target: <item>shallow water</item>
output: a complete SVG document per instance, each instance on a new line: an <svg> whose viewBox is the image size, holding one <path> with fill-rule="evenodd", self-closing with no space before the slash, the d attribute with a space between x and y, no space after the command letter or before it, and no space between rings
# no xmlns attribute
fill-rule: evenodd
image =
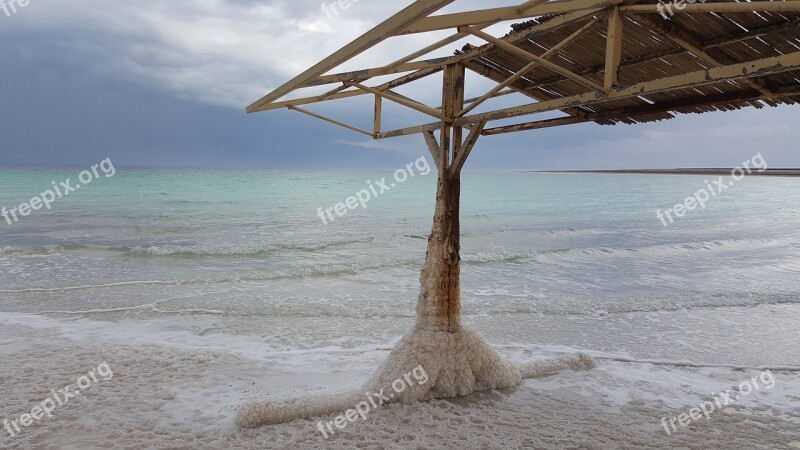
<svg viewBox="0 0 800 450"><path fill-rule="evenodd" d="M51 211L36 211L16 224L0 223L0 307L4 312L85 311L91 315L114 309L117 317L127 317L157 303L158 315L167 311L218 312L231 317L411 316L432 213L434 175L416 176L326 226L316 214L386 176L392 182L392 172L121 170L112 178L103 177L53 204ZM656 209L667 209L705 186L708 177L680 176L502 173L465 175L462 230L464 310L466 315L505 314L586 315L705 307L800 303L800 189L799 179L747 178L666 228L656 216ZM50 186L50 181L76 177L76 169L53 170L0 170L0 204L11 208Z"/></svg>
<svg viewBox="0 0 800 450"><path fill-rule="evenodd" d="M9 395L0 404L0 418L18 416L53 388L105 360L116 372L116 378L58 416L10 441L0 440L0 448L176 447L327 448L308 421L243 434L233 427L234 410L241 402L347 390L366 380L413 321L419 276L432 214L435 178L419 174L326 226L317 214L385 177L391 182L392 172L141 170L118 169L112 178L102 178L14 224L0 223L0 386ZM473 438L483 446L558 448L563 444L624 447L702 445L719 430L737 437L719 448L759 445L788 449L800 444L800 434L787 431L800 422L797 371L779 372L775 393L757 397L736 412L764 423L752 433L732 415L678 437L661 435L658 421L704 401L706 396L766 367L800 367L800 230L800 178L747 178L666 228L656 215L706 186L706 177L690 176L500 173L464 174L462 221L462 279L464 323L478 330L507 357L519 362L580 350L594 354L602 366L590 374L567 374L527 382L521 389L486 402L484 397L413 407L411 411L460 430L452 439L439 431L420 431L404 408L392 408L342 436L339 445L375 448L459 447ZM13 207L81 170L0 169L0 207ZM550 429L530 428L525 421L533 415ZM570 427L563 427L558 414L572 417ZM366 443L364 432L383 436ZM777 418L760 419L767 410ZM621 436L609 426L625 428Z"/></svg>

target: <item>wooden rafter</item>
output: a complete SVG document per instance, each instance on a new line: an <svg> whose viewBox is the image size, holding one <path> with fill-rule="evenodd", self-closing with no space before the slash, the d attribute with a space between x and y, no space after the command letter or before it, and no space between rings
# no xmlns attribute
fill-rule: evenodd
<svg viewBox="0 0 800 450"><path fill-rule="evenodd" d="M619 7L613 7L608 19L607 38L605 67L604 82L604 88L605 92L610 92L612 88L618 84L618 79L619 67L622 56L622 47L623 25L622 17Z"/></svg>
<svg viewBox="0 0 800 450"><path fill-rule="evenodd" d="M454 125L463 125L504 119L580 106L588 106L614 100L634 98L647 95L698 87L721 82L738 80L750 77L774 74L800 69L800 51L789 54L742 63L663 78L617 89L605 95L592 92L561 98L459 118L454 121ZM386 138L418 133L438 127L438 123L428 124L380 133L376 138Z"/></svg>
<svg viewBox="0 0 800 450"><path fill-rule="evenodd" d="M583 85L590 89L597 91L601 91L604 89L596 83L545 59L529 52L506 41L494 37L480 30L473 28L460 28L462 30L481 38L499 48L534 62L554 72L558 73Z"/></svg>
<svg viewBox="0 0 800 450"><path fill-rule="evenodd" d="M435 118L442 119L444 118L442 112L415 101L411 100L399 95L363 85L359 83L346 83L347 85L352 86L367 92L407 107L429 115Z"/></svg>
<svg viewBox="0 0 800 450"><path fill-rule="evenodd" d="M800 12L800 1L796 0L776 1L730 2L696 3L687 3L683 4L680 13L740 13L765 12ZM657 3L644 5L629 5L620 7L623 12L638 13L660 13Z"/></svg>
<svg viewBox="0 0 800 450"><path fill-rule="evenodd" d="M707 50L711 48L720 47L747 40L775 33L800 29L800 19L776 25L771 25L753 29L747 32L740 33L732 36L728 36L707 41L699 45L702 49ZM643 65L651 62L685 54L687 50L681 47L662 50L644 55L625 59L620 64L620 69L629 68L640 65ZM538 82L523 90L530 92L568 79L560 75L543 79ZM605 65L597 65L597 66L586 68L576 71L579 75L586 76L592 76L602 73L605 69ZM633 15L638 18L642 15Z"/></svg>
<svg viewBox="0 0 800 450"><path fill-rule="evenodd" d="M782 98L800 95L800 86L793 86L766 95L758 91L737 92L682 99L639 106L605 111L597 113L590 113L583 117L564 117L530 122L493 128L484 130L482 134L487 136L576 124L600 120L621 120L648 114L667 112L690 108L709 108L722 107L739 102L749 102L774 98Z"/></svg>
<svg viewBox="0 0 800 450"><path fill-rule="evenodd" d="M516 92L538 101L550 100L558 97L534 89L530 89L518 80L510 84L510 87ZM464 65L472 71L492 80L498 82L502 82L508 75L500 72L492 68L472 62L468 62ZM565 108L561 111L571 115L580 116L583 112L575 108Z"/></svg>
<svg viewBox="0 0 800 450"><path fill-rule="evenodd" d="M308 104L354 97L369 94L369 92L357 89L332 94L326 94L323 96L315 96L270 103L259 108L258 111L263 111L286 108L290 106L298 106ZM437 73L443 70L441 67L433 67L408 74L374 88L375 90L383 91L398 87Z"/></svg>
<svg viewBox="0 0 800 450"><path fill-rule="evenodd" d="M417 0L406 8L336 52L313 66L287 83L255 102L247 108L247 112L254 112L263 106L284 96L311 79L319 76L335 68L359 54L385 40L399 31L453 2L455 0Z"/></svg>
<svg viewBox="0 0 800 450"><path fill-rule="evenodd" d="M471 152L474 148L486 125L485 121L476 125L470 132L466 140L463 145L463 152L458 155L454 161L452 169L454 173L459 173L462 169Z"/></svg>
<svg viewBox="0 0 800 450"><path fill-rule="evenodd" d="M454 56L428 59L423 61L396 63L408 59L413 53L391 64L384 66L355 71L345 72L317 77L307 81L300 87L310 87L347 81L360 81L381 76L433 68L440 68L447 65L472 60L488 53L491 50L478 48L471 51ZM545 22L532 25L522 32L501 39L513 44L532 39L539 35L556 30L592 16L600 11L600 8L584 11L578 11L553 18ZM430 52L426 52L419 55L426 54Z"/></svg>
<svg viewBox="0 0 800 450"><path fill-rule="evenodd" d="M504 21L526 19L526 18L579 11L605 8L623 3L623 0L571 0L569 1L556 1L539 4L539 2L524 4L517 6L503 7L429 17L421 20L405 29L401 34L409 34L443 30L476 25L492 21Z"/></svg>
<svg viewBox="0 0 800 450"><path fill-rule="evenodd" d="M324 116L295 106L292 106L288 109L302 113L321 120L361 133L370 137L374 137L374 134L353 126L347 124L337 120L329 118Z"/></svg>
<svg viewBox="0 0 800 450"><path fill-rule="evenodd" d="M442 150L433 133L433 131L427 131L422 133L425 139L430 151L434 161L437 167L441 167L440 166L442 159Z"/></svg>
<svg viewBox="0 0 800 450"><path fill-rule="evenodd" d="M598 95L594 93L581 94L569 97L512 108L504 109L457 119L453 124L458 125L510 118L530 114L557 110L567 106L588 105L614 100L630 98L682 89L692 88L727 81L733 81L755 76L773 74L800 69L800 51L790 54L705 70L659 79L630 86L615 90L605 95Z"/></svg>
<svg viewBox="0 0 800 450"><path fill-rule="evenodd" d="M705 42L702 48L707 51L710 48L719 47L735 43L768 35L772 33L780 33L792 31L800 29L800 19L795 19L789 21L761 27L753 28L747 31L733 35L710 40Z"/></svg>
<svg viewBox="0 0 800 450"><path fill-rule="evenodd" d="M502 81L487 93L472 102L456 115L456 117L462 117L484 102L495 96L504 89L510 86L540 64L536 61L533 61L524 67L511 76ZM568 45L576 40L594 27L599 19L592 20L569 36L557 45L551 48L541 55L541 58L545 60L556 54Z"/></svg>
<svg viewBox="0 0 800 450"><path fill-rule="evenodd" d="M726 55L722 51L712 49L706 50L700 39L688 32L680 28L679 26L660 16L654 15L639 15L639 19L670 39L680 47L693 54L707 63L712 67L720 67L724 65L733 63L735 60ZM755 80L749 80L745 79L742 82L755 89L769 96L770 91ZM715 51L717 56L712 56L709 52Z"/></svg>

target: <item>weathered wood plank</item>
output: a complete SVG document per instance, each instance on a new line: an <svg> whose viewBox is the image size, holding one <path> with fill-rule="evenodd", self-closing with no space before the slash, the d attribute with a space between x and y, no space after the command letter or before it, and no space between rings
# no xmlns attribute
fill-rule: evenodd
<svg viewBox="0 0 800 450"><path fill-rule="evenodd" d="M265 105L279 99L297 88L309 80L337 67L359 54L385 40L422 18L426 17L453 2L455 0L417 0L412 4L347 45L321 61L283 85L252 104L246 110L250 113L255 112Z"/></svg>

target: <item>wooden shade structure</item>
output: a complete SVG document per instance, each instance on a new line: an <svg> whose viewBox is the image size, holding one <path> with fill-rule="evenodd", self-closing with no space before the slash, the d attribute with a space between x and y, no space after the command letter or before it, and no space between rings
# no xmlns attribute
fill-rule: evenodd
<svg viewBox="0 0 800 450"><path fill-rule="evenodd" d="M513 6L437 15L431 15L454 0L418 0L337 52L246 108L249 113L286 108L380 139L422 133L439 170L439 188L434 228L429 242L428 259L434 259L434 275L438 292L420 293L435 298L436 307L417 307L437 310L436 326L453 332L459 328L458 272L459 236L458 211L461 169L479 137L587 122L609 125L643 123L671 119L678 113L699 113L800 102L800 0L739 2L731 1L662 3L651 0L532 0ZM328 72L390 37L452 29L453 34L382 67L332 74ZM367 131L307 110L301 106L364 95L374 96L374 129ZM443 101L440 105L427 105L397 93L393 89L439 73L443 73ZM432 117L432 122L394 130L382 130L382 101L390 101ZM464 82L467 69L498 84L479 98L464 100ZM514 93L526 101L517 106L476 114L472 111L489 99ZM484 44L480 46L467 45L450 57L427 59L421 57L470 35ZM563 117L522 121L518 124L490 127L492 121L559 111ZM281 100L284 96L300 89L331 84L335 87L323 95ZM496 23L520 20L505 37L495 37L482 30ZM395 74L403 74L390 82L369 86L370 79Z"/></svg>
<svg viewBox="0 0 800 450"><path fill-rule="evenodd" d="M800 0L739 2L731 1L659 3L653 0L532 0L513 6L438 15L431 15L455 0L419 0L247 108L248 113L288 108L378 139L421 133L438 167L436 208L424 266L421 272L416 327L400 341L365 389L387 389L391 382L419 364L432 376L428 384L400 397L399 402L464 395L477 390L510 387L519 384L523 378L537 376L559 368L591 368L595 363L587 354L521 366L505 361L473 331L462 327L460 305L460 246L459 211L461 170L480 136L492 135L587 122L609 125L643 123L671 119L678 113L699 113L800 102ZM241 411L237 423L249 427L324 414L349 406L358 393L309 401L303 400L250 405ZM451 29L452 34L385 66L342 73L330 73L333 69L391 37ZM307 110L302 106L365 95L374 97L374 128L368 131ZM393 89L441 73L443 97L440 105L427 105L397 93ZM431 117L431 121L395 131L382 129L383 101L390 101ZM467 70L494 81L497 85L478 98L465 101L464 86ZM422 60L424 56L467 37L473 37L481 46L468 45L448 57ZM478 113L473 111L490 99L509 94L522 101L517 106ZM332 89L321 95L282 100L299 89L332 84ZM504 21L519 21L505 37L495 37L482 30ZM494 121L525 116L518 124L491 126ZM399 77L377 86L371 79L395 74ZM560 117L535 120L527 116L560 113Z"/></svg>
<svg viewBox="0 0 800 450"><path fill-rule="evenodd" d="M437 130L448 124L461 128L484 122L559 110L565 114L564 118L482 130L482 136L590 121L605 125L641 123L673 118L675 113L696 113L791 103L800 99L798 84L800 49L800 0L743 2L683 3L683 9L650 1L606 0L529 1L518 6L432 16L428 15L453 1L426 1L420 0L288 83L246 108L249 113L284 108L303 111L299 106L364 95L391 101L437 118L436 122L388 132L380 129L381 107L375 109L375 130L362 132L377 139ZM392 92L395 88L459 66L497 82L499 86L450 115L435 106L425 105ZM327 75L323 74L392 36L452 29L454 34L383 67ZM490 98L514 92L526 95L533 103L470 116L469 112ZM487 43L479 47L468 46L451 57L424 60L420 57L470 35ZM340 85L327 94L284 101L279 98L299 89L327 84ZM481 30L497 22L527 18L531 20L513 25L513 32L499 39ZM402 73L406 75L378 86L366 86L370 78ZM672 10L672 17L660 14Z"/></svg>

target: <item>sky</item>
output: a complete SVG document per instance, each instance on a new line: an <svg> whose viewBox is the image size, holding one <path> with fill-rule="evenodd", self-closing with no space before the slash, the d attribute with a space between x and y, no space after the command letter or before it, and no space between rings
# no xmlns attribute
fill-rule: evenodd
<svg viewBox="0 0 800 450"><path fill-rule="evenodd" d="M379 141L285 109L248 115L244 108L412 2L408 1L352 0L348 9L324 12L322 0L172 0L168 1L98 0L33 0L8 15L0 8L0 166L85 166L110 157L119 166L317 169L396 168L428 152L421 135ZM655 124L602 126L593 123L481 138L465 170L524 170L736 167L760 151L771 167L799 167L800 107L786 107L684 116ZM441 32L391 39L336 71L383 65L444 36ZM308 108L371 129L373 104L367 97ZM400 92L433 105L441 98L437 76ZM430 120L389 104L385 108L387 128L426 123ZM458 0L442 12L513 5L514 1ZM470 76L467 80L467 96L479 96L494 86L490 81ZM483 44L470 37L429 56L446 56L467 42ZM497 36L508 32L508 22L486 30ZM511 99L500 98L484 108L506 107ZM304 96L319 93L310 89Z"/></svg>

